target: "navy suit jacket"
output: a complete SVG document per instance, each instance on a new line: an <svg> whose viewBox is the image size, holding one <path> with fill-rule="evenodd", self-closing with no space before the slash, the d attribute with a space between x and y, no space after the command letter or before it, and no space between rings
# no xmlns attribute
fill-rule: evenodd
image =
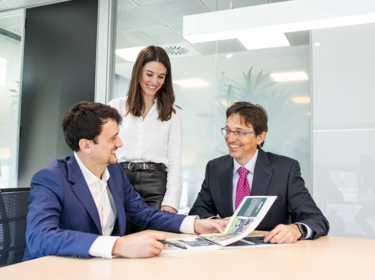
<svg viewBox="0 0 375 280"><path fill-rule="evenodd" d="M269 231L276 227L278 224L303 223L309 226L314 232L312 238L314 239L328 234L329 224L327 220L316 205L305 186L304 181L301 176L299 163L295 160L286 157L264 152L263 150L259 149L258 158L256 163L251 191L251 196L277 196L277 198L267 214L256 229ZM232 216L234 212L232 203L233 189L233 170L234 166L232 157L228 155L210 161L207 165L205 177L201 190L189 214L190 215L199 215L201 219L218 215L223 218Z"/></svg>
<svg viewBox="0 0 375 280"><path fill-rule="evenodd" d="M57 159L46 168L36 173L32 179L31 184L29 212L27 218L27 230L26 235L27 245L24 256L23 261L48 255L89 257L88 252L91 246L98 236L102 235L99 215L94 201L84 177L74 156ZM155 210L147 205L139 194L134 190L119 164L108 166L109 176L108 185L115 202L118 216L112 235L121 236L125 235L126 218L128 218L135 224L146 228L166 231L179 232L180 225L186 216L174 214L165 211Z"/></svg>

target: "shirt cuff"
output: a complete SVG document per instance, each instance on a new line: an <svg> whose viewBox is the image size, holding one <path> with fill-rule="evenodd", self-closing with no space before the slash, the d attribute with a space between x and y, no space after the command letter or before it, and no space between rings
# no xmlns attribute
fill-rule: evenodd
<svg viewBox="0 0 375 280"><path fill-rule="evenodd" d="M199 219L199 216L187 216L183 221L181 224L180 228L180 232L188 234L193 234L195 233L194 228L194 223L195 219Z"/></svg>
<svg viewBox="0 0 375 280"><path fill-rule="evenodd" d="M88 252L89 255L95 257L99 257L104 258L111 259L117 255L112 255L112 250L114 245L116 241L119 237L113 236L99 236L94 242L91 246Z"/></svg>
<svg viewBox="0 0 375 280"><path fill-rule="evenodd" d="M307 234L305 238L301 238L301 240L303 240L308 239L312 237L313 233L312 229L307 225L303 223L298 223L296 224L301 224L305 226L307 229Z"/></svg>

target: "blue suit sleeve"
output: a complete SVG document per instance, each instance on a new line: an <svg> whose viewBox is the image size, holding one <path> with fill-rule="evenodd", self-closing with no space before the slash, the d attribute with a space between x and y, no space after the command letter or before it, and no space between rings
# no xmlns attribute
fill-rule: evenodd
<svg viewBox="0 0 375 280"><path fill-rule="evenodd" d="M27 246L24 259L31 259L49 255L62 256L76 256L89 258L88 251L92 244L97 239L98 235L59 228L59 219L62 209L64 201L62 188L60 184L60 180L58 176L49 172L42 170L35 175L31 183L30 199L29 212L27 218L27 230L26 234Z"/></svg>

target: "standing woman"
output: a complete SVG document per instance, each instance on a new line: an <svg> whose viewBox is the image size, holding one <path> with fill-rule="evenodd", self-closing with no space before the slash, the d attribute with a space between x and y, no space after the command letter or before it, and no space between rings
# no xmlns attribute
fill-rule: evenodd
<svg viewBox="0 0 375 280"><path fill-rule="evenodd" d="M120 127L119 136L123 143L123 147L117 150L117 158L132 186L144 199L147 204L155 209L177 213L179 206L181 194L181 165L182 143L182 123L180 110L174 104L175 98L172 84L171 65L167 54L161 47L150 46L145 48L140 52L134 65L128 93L125 97L115 99L109 102L110 106L117 109L123 118ZM128 219L127 223L126 234L134 233L141 230L139 226L133 225Z"/></svg>

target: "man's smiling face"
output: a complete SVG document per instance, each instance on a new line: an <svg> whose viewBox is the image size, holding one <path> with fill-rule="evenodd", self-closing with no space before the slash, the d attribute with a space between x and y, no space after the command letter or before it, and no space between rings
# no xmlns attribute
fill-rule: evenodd
<svg viewBox="0 0 375 280"><path fill-rule="evenodd" d="M105 165L106 166L116 164L117 162L116 152L118 148L122 147L122 141L118 136L119 130L119 126L115 120L109 119L102 127L102 131L96 140L92 147L92 156L95 162L101 165Z"/></svg>
<svg viewBox="0 0 375 280"><path fill-rule="evenodd" d="M252 133L248 134L235 138L233 132L224 138L228 147L230 156L236 159L239 164L244 165L253 157L257 149L257 145L261 144L264 139L261 135L256 135L256 133ZM254 130L251 124L246 125L242 120L240 114L232 114L228 117L225 129L232 131L246 132L250 132L254 131Z"/></svg>

